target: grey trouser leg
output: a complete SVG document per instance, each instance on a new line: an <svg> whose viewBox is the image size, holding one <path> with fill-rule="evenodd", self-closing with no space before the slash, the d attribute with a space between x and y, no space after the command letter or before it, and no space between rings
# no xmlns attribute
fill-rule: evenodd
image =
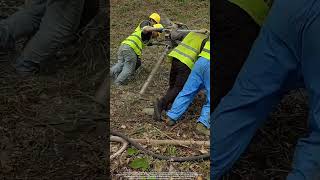
<svg viewBox="0 0 320 180"><path fill-rule="evenodd" d="M29 42L27 44L21 56L17 61L17 65L26 61L30 61L34 63L39 63L44 60L49 58L55 51L65 43L66 43L73 38L73 36L79 25L83 8L84 0L47 0L46 7L46 11L42 19L39 29Z"/></svg>
<svg viewBox="0 0 320 180"><path fill-rule="evenodd" d="M118 50L117 55L118 62L111 67L110 72L110 77L114 78L119 77L117 76L121 73L124 63L124 59L122 53L122 51L125 46L123 45L121 45Z"/></svg>
<svg viewBox="0 0 320 180"><path fill-rule="evenodd" d="M132 48L126 45L121 45L118 52L118 63L113 66L110 71L112 76L116 77L115 82L116 85L124 84L125 82L135 71L136 64L137 60L137 56Z"/></svg>
<svg viewBox="0 0 320 180"><path fill-rule="evenodd" d="M45 12L46 6L46 1L48 0L32 0L29 6L22 10L18 11L6 19L0 21L0 49L11 48L13 48L16 40L20 39L19 38L33 35L38 29L40 25L41 20Z"/></svg>

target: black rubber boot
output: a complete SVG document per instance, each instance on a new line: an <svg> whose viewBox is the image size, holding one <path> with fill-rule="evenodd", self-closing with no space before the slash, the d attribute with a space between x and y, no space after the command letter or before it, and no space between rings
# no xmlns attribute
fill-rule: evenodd
<svg viewBox="0 0 320 180"><path fill-rule="evenodd" d="M158 99L154 102L154 120L159 121L161 121L161 117L162 109L161 101Z"/></svg>
<svg viewBox="0 0 320 180"><path fill-rule="evenodd" d="M169 117L166 122L166 125L169 126L174 126L176 123L177 122L171 119Z"/></svg>

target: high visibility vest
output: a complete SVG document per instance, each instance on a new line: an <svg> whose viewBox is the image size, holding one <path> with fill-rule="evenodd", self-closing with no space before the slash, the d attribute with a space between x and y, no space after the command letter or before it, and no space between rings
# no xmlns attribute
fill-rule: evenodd
<svg viewBox="0 0 320 180"><path fill-rule="evenodd" d="M205 45L200 54L198 55L208 60L210 60L210 41L208 40L205 44Z"/></svg>
<svg viewBox="0 0 320 180"><path fill-rule="evenodd" d="M238 6L247 12L253 19L258 25L262 26L263 23L270 9L267 2L264 1L266 0L228 0Z"/></svg>
<svg viewBox="0 0 320 180"><path fill-rule="evenodd" d="M139 23L139 24L134 31L136 32L137 31L142 30L142 28L140 28L141 23Z"/></svg>
<svg viewBox="0 0 320 180"><path fill-rule="evenodd" d="M191 32L182 40L181 44L180 42L176 48L175 48L168 54L169 60L172 60L172 58L175 58L179 60L183 63L187 65L191 70L193 66L198 57L203 40L207 38L207 35L199 33Z"/></svg>
<svg viewBox="0 0 320 180"><path fill-rule="evenodd" d="M141 36L142 30L138 30L138 31L133 32L130 36L125 39L121 44L125 44L130 46L138 56L140 59L142 52L143 47L144 49L144 43L142 41Z"/></svg>

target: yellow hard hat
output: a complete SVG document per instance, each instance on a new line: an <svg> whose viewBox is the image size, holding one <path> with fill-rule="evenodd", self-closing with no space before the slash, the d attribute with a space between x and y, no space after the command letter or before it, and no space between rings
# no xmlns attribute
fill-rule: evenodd
<svg viewBox="0 0 320 180"><path fill-rule="evenodd" d="M157 22L158 23L160 23L160 15L157 13L153 13L148 17L150 18Z"/></svg>
<svg viewBox="0 0 320 180"><path fill-rule="evenodd" d="M162 24L154 24L153 27L156 28L164 28ZM160 34L162 33L158 32L158 36L160 36Z"/></svg>

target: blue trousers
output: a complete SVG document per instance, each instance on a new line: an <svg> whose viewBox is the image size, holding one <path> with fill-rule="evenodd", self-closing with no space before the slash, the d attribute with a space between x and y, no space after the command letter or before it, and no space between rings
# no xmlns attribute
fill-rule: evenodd
<svg viewBox="0 0 320 180"><path fill-rule="evenodd" d="M307 137L299 139L295 150L293 162L293 170L287 175L287 180L313 180L320 179L320 69L320 38L319 34L320 26L320 0L277 0L274 3L264 25L261 30L259 35L255 42L247 59L239 74L233 87L230 91L221 101L211 116L211 179L216 180L226 173L245 150L256 131L263 123L272 109L277 105L287 90L304 85L309 95L309 133Z"/></svg>
<svg viewBox="0 0 320 180"><path fill-rule="evenodd" d="M202 108L201 114L198 120L198 122L200 122L206 126L208 129L210 126L209 120L210 110L210 61L202 57L200 57L196 62L183 88L175 99L171 108L167 113L167 114L172 120L177 121L183 114L187 109L192 102L197 93L202 89L205 89L206 95L206 103Z"/></svg>

